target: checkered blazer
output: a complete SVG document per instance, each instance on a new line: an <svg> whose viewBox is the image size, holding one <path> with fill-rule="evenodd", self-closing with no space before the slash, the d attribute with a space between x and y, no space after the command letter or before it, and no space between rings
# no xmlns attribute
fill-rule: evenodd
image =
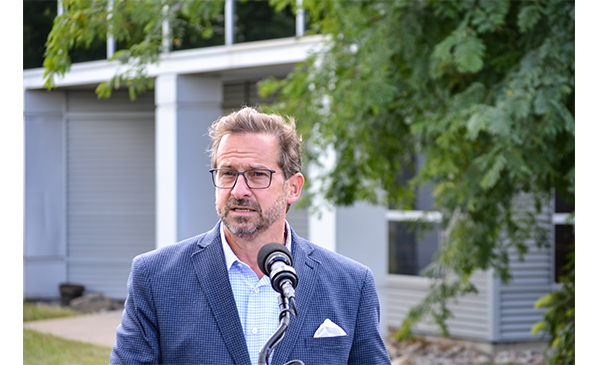
<svg viewBox="0 0 600 365"><path fill-rule="evenodd" d="M228 277L217 224L211 231L135 257L128 283L128 294L121 322L117 329L117 339L110 357L111 364L247 364L251 363ZM292 360L301 360L306 364L389 364L390 360L379 330L379 303L371 270L363 265L306 241L292 231L294 267L299 278L296 294L299 317L292 317L284 338L275 348L271 365L283 364ZM348 335L336 337L314 338L315 332L327 318L341 326Z"/></svg>

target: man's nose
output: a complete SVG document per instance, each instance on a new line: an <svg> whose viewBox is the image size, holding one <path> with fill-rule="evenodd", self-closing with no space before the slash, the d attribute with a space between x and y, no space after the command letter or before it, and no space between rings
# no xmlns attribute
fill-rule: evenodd
<svg viewBox="0 0 600 365"><path fill-rule="evenodd" d="M249 187L245 178L242 174L238 174L237 179L236 177L236 182L231 192L232 195L237 198L245 196L250 196L251 194L251 190Z"/></svg>

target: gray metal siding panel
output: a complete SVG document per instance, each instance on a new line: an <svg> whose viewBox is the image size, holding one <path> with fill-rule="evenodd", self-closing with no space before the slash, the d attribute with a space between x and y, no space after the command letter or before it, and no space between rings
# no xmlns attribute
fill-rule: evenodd
<svg viewBox="0 0 600 365"><path fill-rule="evenodd" d="M49 114L47 115L27 115L25 125L25 229L25 237L24 253L26 257L53 256L62 256L64 252L65 233L64 210L64 192L65 186L64 169L65 163L64 148L64 123L62 115Z"/></svg>
<svg viewBox="0 0 600 365"><path fill-rule="evenodd" d="M58 285L65 281L66 273L65 255L66 245L66 187L65 170L66 166L65 123L63 115L65 104L64 93L56 90L52 92L27 90L24 93L24 175L24 196L23 279L23 289L25 298L55 298L59 296Z"/></svg>
<svg viewBox="0 0 600 365"><path fill-rule="evenodd" d="M69 272L72 277L77 278L77 282L84 283L86 291L95 292L101 292L106 295L121 300L125 299L127 294L126 288L126 284L130 271L131 262L117 262L113 260L105 262L69 262Z"/></svg>
<svg viewBox="0 0 600 365"><path fill-rule="evenodd" d="M292 204L289 211L286 216L286 218L296 233L297 234L304 238L308 237L309 230L308 223L308 210L303 208L304 209L296 209L295 204Z"/></svg>
<svg viewBox="0 0 600 365"><path fill-rule="evenodd" d="M510 253L510 266L513 279L507 284L500 284L499 296L499 336L498 341L509 341L532 340L531 329L535 323L543 318L543 310L534 309L535 301L549 292L553 284L553 254L551 248L538 248L533 240L528 240L526 244L528 248L528 252L521 261L518 254L512 249ZM551 207L547 206L537 218L540 223L547 226L551 232ZM532 201L524 194L520 200L520 204L532 206Z"/></svg>
<svg viewBox="0 0 600 365"><path fill-rule="evenodd" d="M126 298L126 283L132 259L135 255L151 250L155 245L155 161L153 103L149 103L150 97L141 98L140 103L131 103L125 94L118 94L107 100L98 101L93 93L69 93L69 107L67 119L68 160L67 164L68 250L68 281L84 284L87 290L122 299ZM140 113L123 113L128 106Z"/></svg>
<svg viewBox="0 0 600 365"><path fill-rule="evenodd" d="M473 275L473 282L479 290L479 294L470 294L448 304L449 309L453 312L454 317L447 321L450 335L454 337L484 341L490 340L489 333L491 313L489 313L489 291L490 285L487 273L479 272ZM391 328L399 328L411 307L415 305L424 298L429 289L429 280L418 277L409 277L398 275L389 275L387 291L388 297L388 321ZM440 333L437 328L426 320L415 325L413 329L417 333L421 333L435 335Z"/></svg>
<svg viewBox="0 0 600 365"><path fill-rule="evenodd" d="M275 97L261 98L258 92L257 85L258 80L248 80L243 82L228 83L224 84L223 90L224 94L222 110L224 115L230 114L232 112L238 110L243 106L249 106L256 107L265 104L273 103L276 99Z"/></svg>

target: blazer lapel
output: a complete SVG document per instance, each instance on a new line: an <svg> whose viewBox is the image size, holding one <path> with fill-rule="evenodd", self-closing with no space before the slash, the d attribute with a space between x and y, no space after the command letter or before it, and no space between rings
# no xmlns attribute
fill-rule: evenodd
<svg viewBox="0 0 600 365"><path fill-rule="evenodd" d="M296 294L296 302L299 314L298 318L292 317L288 328L281 342L275 348L273 358L273 364L283 364L289 356L292 350L296 345L302 328L307 317L314 293L315 284L318 279L318 274L320 263L309 257L313 250L309 246L304 244L302 240L294 233L293 252L294 267L298 276L298 285L295 290Z"/></svg>
<svg viewBox="0 0 600 365"><path fill-rule="evenodd" d="M244 336L228 276L218 228L207 235L203 241L199 243L201 249L194 253L191 258L201 287L206 297L219 328L223 339L233 359L235 364L247 364L251 363Z"/></svg>

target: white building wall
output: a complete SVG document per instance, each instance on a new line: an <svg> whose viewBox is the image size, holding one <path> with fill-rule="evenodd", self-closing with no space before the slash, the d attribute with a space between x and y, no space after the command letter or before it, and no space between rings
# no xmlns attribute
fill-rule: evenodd
<svg viewBox="0 0 600 365"><path fill-rule="evenodd" d="M207 134L208 126L221 115L222 93L222 81L217 77L203 77L191 75L164 74L158 76L156 82L156 212L156 247L172 244L211 229L218 220L214 205L214 188L208 173L210 162L206 149L210 142Z"/></svg>

